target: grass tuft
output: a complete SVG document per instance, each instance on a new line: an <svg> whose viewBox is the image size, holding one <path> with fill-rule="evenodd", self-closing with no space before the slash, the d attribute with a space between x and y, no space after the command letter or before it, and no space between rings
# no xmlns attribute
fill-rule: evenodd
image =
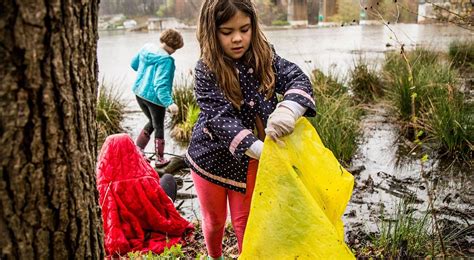
<svg viewBox="0 0 474 260"><path fill-rule="evenodd" d="M371 237L371 241L374 247L374 251L390 259L421 257L427 256L430 250L429 245L433 244L433 235L430 226L430 218L428 213L424 213L421 217L416 217L415 214L417 211L410 207L411 203L406 200L401 200L397 205L396 211L394 215L391 219L384 218L383 214L379 226L379 233Z"/></svg>
<svg viewBox="0 0 474 260"><path fill-rule="evenodd" d="M371 102L378 98L383 96L384 92L383 85L381 79L376 71L374 67L371 67L366 59L360 56L354 63L354 68L350 72L350 80L349 85L354 94L359 101L363 103Z"/></svg>
<svg viewBox="0 0 474 260"><path fill-rule="evenodd" d="M182 142L189 142L191 138L193 128L198 119L200 111L199 107L195 104L190 103L186 108L187 113L185 117L185 121L183 122L177 123L173 128L171 132L171 136L177 140L181 141Z"/></svg>
<svg viewBox="0 0 474 260"><path fill-rule="evenodd" d="M317 116L313 118L309 118L309 120L317 130L325 146L332 151L336 158L345 165L348 165L357 148L356 139L360 134L359 119L361 115L361 110L354 104L353 99L348 93L347 89L341 82L338 77L333 74L327 75L316 69L313 73L312 82L316 104Z"/></svg>
<svg viewBox="0 0 474 260"><path fill-rule="evenodd" d="M113 85L108 86L102 81L99 87L99 92L96 111L96 116L98 131L98 147L100 147L105 140L106 137L112 134L123 132L124 130L121 125L121 123L124 118L125 109L127 105L121 98L122 93L119 92L117 87Z"/></svg>
<svg viewBox="0 0 474 260"><path fill-rule="evenodd" d="M197 121L200 111L195 98L193 88L193 80L188 77L184 77L182 80L182 84L174 86L173 91L174 100L178 107L179 107L179 111L178 115L172 117L171 128L171 136L178 141L183 143L189 142L194 125Z"/></svg>
<svg viewBox="0 0 474 260"><path fill-rule="evenodd" d="M473 70L474 68L474 40L465 40L463 41L454 41L450 43L449 48L448 55L454 66L459 67L464 67Z"/></svg>
<svg viewBox="0 0 474 260"><path fill-rule="evenodd" d="M408 133L415 133L422 128L426 133L425 139L432 141L439 147L440 154L456 157L460 156L467 159L472 158L473 144L473 108L465 100L465 95L459 90L457 79L459 73L447 63L442 61L438 53L424 49L418 49L412 52L407 53L405 57L397 53L391 53L387 54L384 65L384 76L388 86L388 98L404 123Z"/></svg>

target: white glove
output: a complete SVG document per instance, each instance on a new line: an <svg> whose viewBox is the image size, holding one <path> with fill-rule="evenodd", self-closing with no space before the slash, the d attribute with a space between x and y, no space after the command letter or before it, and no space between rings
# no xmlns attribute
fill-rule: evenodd
<svg viewBox="0 0 474 260"><path fill-rule="evenodd" d="M179 110L178 106L174 103L172 104L169 106L168 106L167 110L174 116L176 116L178 114Z"/></svg>
<svg viewBox="0 0 474 260"><path fill-rule="evenodd" d="M257 141L253 143L245 153L247 155L252 158L259 160L262 152L264 143L262 141L258 140Z"/></svg>
<svg viewBox="0 0 474 260"><path fill-rule="evenodd" d="M297 118L298 118L296 114L289 108L285 106L279 105L275 110L269 117L267 123L267 127L265 130L266 135L268 135L272 140L277 141L279 137L285 136L293 132Z"/></svg>

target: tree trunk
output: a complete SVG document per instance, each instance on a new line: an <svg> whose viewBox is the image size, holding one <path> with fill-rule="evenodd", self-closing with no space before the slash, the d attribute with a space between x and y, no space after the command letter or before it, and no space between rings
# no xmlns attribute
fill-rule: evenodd
<svg viewBox="0 0 474 260"><path fill-rule="evenodd" d="M96 57L98 1L73 1L61 0L39 1L2 0L0 4L0 98L1 123L0 128L1 165L0 174L0 259L104 259L102 222L95 182L96 142L96 103L98 66Z"/></svg>

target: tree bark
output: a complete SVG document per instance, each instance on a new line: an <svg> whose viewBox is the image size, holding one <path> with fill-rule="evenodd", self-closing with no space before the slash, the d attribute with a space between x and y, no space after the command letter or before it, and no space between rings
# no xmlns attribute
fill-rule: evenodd
<svg viewBox="0 0 474 260"><path fill-rule="evenodd" d="M96 104L98 67L96 53L98 35L97 28L98 1L88 0L76 1L61 0L39 1L2 0L0 4L0 109L1 116L0 135L1 162L0 177L0 259L104 259L102 222L95 182L96 144Z"/></svg>

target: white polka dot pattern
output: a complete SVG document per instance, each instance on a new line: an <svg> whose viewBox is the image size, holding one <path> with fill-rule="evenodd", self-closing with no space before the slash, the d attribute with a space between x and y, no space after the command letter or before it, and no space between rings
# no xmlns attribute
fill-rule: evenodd
<svg viewBox="0 0 474 260"><path fill-rule="evenodd" d="M268 117L274 110L277 104L276 93L285 94L284 99L294 101L307 108L306 116L315 116L315 105L312 96L312 88L308 77L303 73L299 67L275 54L273 64L276 78L275 93L268 101L263 94L258 93L259 81L254 74L254 68L239 61L233 62L238 75L242 93L244 99L240 110L236 109L224 96L223 92L219 87L215 76L201 60L197 63L195 70L195 93L197 102L201 110L198 120L194 128L187 155L187 164L200 176L214 183L239 192L245 192L247 172L249 157L244 153L258 138L251 132L255 127L256 116L258 115L266 125Z"/></svg>

